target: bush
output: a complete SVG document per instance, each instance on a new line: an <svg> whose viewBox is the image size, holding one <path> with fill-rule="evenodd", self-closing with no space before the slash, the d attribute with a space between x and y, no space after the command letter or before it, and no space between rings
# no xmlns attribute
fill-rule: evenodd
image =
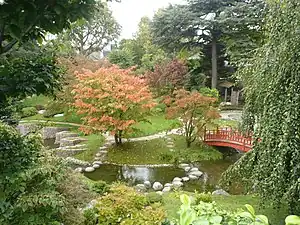
<svg viewBox="0 0 300 225"><path fill-rule="evenodd" d="M155 192L150 192L152 193L147 194L146 198L148 203L151 203L162 202L162 196L159 194Z"/></svg>
<svg viewBox="0 0 300 225"><path fill-rule="evenodd" d="M23 108L21 111L21 116L22 118L27 117L33 116L37 114L37 109L34 107L25 107L27 108Z"/></svg>
<svg viewBox="0 0 300 225"><path fill-rule="evenodd" d="M84 225L93 225L97 224L97 220L98 218L97 214L97 210L94 209L96 208L89 208L91 209L86 209L83 214L85 219L84 220Z"/></svg>
<svg viewBox="0 0 300 225"><path fill-rule="evenodd" d="M197 193L195 199L195 204L197 205L201 203L202 202L210 203L213 202L212 195L209 193Z"/></svg>
<svg viewBox="0 0 300 225"><path fill-rule="evenodd" d="M109 186L105 181L95 181L97 182L93 182L91 185L91 190L97 193L102 195L108 192L109 192L110 188L110 184Z"/></svg>
<svg viewBox="0 0 300 225"><path fill-rule="evenodd" d="M118 224L128 225L135 224L133 225L159 224L163 221L165 217L165 213L159 204L150 204L148 203L145 195L140 193L136 192L134 188L128 187L123 185L113 184L108 194L99 198L95 208L97 210L98 220L97 224L106 225L120 225Z"/></svg>
<svg viewBox="0 0 300 225"><path fill-rule="evenodd" d="M171 163L173 161L174 157L174 153L168 152L164 152L159 154L159 159L163 161L169 162Z"/></svg>
<svg viewBox="0 0 300 225"><path fill-rule="evenodd" d="M63 103L56 101L54 101L50 103L46 106L46 112L42 115L46 118L52 117L57 114L63 113L66 110L67 106Z"/></svg>

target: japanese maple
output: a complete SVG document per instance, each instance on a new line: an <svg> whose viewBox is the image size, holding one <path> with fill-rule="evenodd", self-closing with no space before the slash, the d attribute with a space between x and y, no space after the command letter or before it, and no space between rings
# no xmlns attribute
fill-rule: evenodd
<svg viewBox="0 0 300 225"><path fill-rule="evenodd" d="M197 137L202 138L205 131L205 127L210 124L213 123L214 119L219 118L220 116L217 110L213 105L217 100L216 98L205 96L200 93L196 91L191 92L183 89L179 89L181 90L174 91L173 98L169 96L165 98L164 102L168 106L167 111L167 118L173 119L174 118L181 118L184 126L183 127L186 140L187 147L190 147Z"/></svg>
<svg viewBox="0 0 300 225"><path fill-rule="evenodd" d="M85 127L81 129L86 133L89 133L93 131L109 132L114 135L116 144L121 144L123 135L132 131L132 126L141 121L145 121L145 118L151 113L151 109L155 104L150 91L144 80L133 75L132 69L121 69L116 66L113 66L108 68L101 68L94 72L86 70L82 73L77 73L76 76L78 82L75 86L73 91L75 100L74 106L77 108L77 113L83 115L84 124L91 128Z"/></svg>

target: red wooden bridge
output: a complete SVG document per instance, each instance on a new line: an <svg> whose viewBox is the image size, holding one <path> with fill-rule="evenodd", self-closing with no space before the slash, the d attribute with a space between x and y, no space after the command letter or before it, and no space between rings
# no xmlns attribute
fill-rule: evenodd
<svg viewBox="0 0 300 225"><path fill-rule="evenodd" d="M211 130L207 130L205 133L204 138L204 142L208 145L213 146L217 146L230 147L238 150L243 152L247 152L251 150L252 148L253 141L252 136L243 136L240 132L232 130L229 128L222 128L224 129Z"/></svg>

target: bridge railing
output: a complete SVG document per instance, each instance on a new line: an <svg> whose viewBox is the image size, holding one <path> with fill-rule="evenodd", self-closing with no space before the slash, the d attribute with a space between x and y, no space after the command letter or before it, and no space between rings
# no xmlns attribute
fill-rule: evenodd
<svg viewBox="0 0 300 225"><path fill-rule="evenodd" d="M246 146L251 147L253 143L252 135L244 135L241 133L237 131L233 130L229 128L221 128L223 129L211 130L206 130L204 137L204 141L222 141L235 142Z"/></svg>

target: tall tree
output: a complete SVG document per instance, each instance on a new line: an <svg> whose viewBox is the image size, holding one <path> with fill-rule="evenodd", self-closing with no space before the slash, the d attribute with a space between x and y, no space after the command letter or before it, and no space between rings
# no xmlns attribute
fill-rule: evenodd
<svg viewBox="0 0 300 225"><path fill-rule="evenodd" d="M258 51L255 56L248 64L249 66L240 71L244 78L246 95L246 104L244 112L244 127L246 131L254 131L254 139L257 140L254 144L253 150L244 155L241 159L226 172L223 181L236 181L236 179L245 186L259 193L261 197L272 201L276 207L282 202L286 202L289 206L292 213L300 214L300 183L299 179L300 169L299 163L300 159L300 123L299 119L300 115L300 81L299 76L300 66L299 61L300 35L299 31L300 15L300 5L298 0L281 0L283 1L270 0L268 5L269 9L266 26L266 37L265 44Z"/></svg>
<svg viewBox="0 0 300 225"><path fill-rule="evenodd" d="M224 1L222 0L189 0L187 5L171 5L167 8L158 12L155 16L153 22L153 32L156 43L157 43L172 52L177 51L183 48L191 49L198 45L204 49L209 49L209 52L205 52L211 60L211 69L209 72L212 78L211 81L211 86L216 89L218 78L218 58L224 55L224 44L222 40L225 33L235 29L233 21L242 18L246 14L252 14L252 8L248 6L255 4L255 1L237 0ZM237 17L235 13L229 13L236 7L238 2L244 2L244 11L240 10L241 14ZM240 23L244 30L252 27L246 23ZM254 22L260 21L260 17L257 17ZM224 57L221 61L224 67Z"/></svg>
<svg viewBox="0 0 300 225"><path fill-rule="evenodd" d="M59 33L64 29L69 27L71 23L82 17L88 18L94 11L93 8L95 4L95 0L75 0L71 1L67 0L52 1L48 0L47 1L27 0L10 0L1 5L0 6L0 54L7 52L16 44L21 41L26 41L34 39L37 40L41 40L44 36L46 32L55 33Z"/></svg>
<svg viewBox="0 0 300 225"><path fill-rule="evenodd" d="M70 40L71 44L75 51L84 56L89 56L93 53L102 52L105 47L113 41L117 39L120 33L120 26L117 22L113 16L111 11L106 4L101 3L97 1L96 7L96 11L92 18L88 20L84 19L77 21L71 25L71 28L66 31L63 39Z"/></svg>

